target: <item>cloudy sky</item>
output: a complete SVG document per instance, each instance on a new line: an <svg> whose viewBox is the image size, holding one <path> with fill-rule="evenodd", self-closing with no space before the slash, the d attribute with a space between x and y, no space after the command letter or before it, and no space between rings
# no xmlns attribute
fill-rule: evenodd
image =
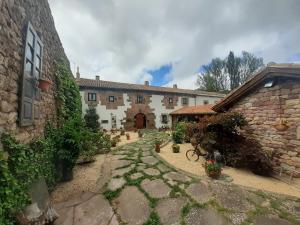
<svg viewBox="0 0 300 225"><path fill-rule="evenodd" d="M57 29L74 71L74 66L80 66L81 77L94 78L97 74L104 80L139 83L149 80L152 85L159 85L170 86L176 82L180 88L196 88L195 83L200 66L207 63L214 57L225 57L231 49L237 54L244 50L248 51L264 58L265 63L272 61L277 62L300 62L300 0L294 0L187 0L49 0Z"/></svg>

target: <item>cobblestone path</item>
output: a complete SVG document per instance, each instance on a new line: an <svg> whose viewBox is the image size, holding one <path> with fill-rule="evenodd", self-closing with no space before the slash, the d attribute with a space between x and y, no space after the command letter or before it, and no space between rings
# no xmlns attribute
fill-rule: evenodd
<svg viewBox="0 0 300 225"><path fill-rule="evenodd" d="M213 181L206 177L197 178L176 170L171 166L164 163L157 154L153 152L155 137L166 140L170 138L164 133L153 132L148 131L141 140L116 149L103 167L106 172L102 180L103 186L98 193L94 193L84 201L70 207L60 206L60 211L64 211L62 217L56 224L85 225L94 225L98 224L109 225L121 224L138 225L146 224L151 225L163 224L168 225L184 224L189 225L215 225L236 224L277 225L300 224L300 200L290 197L277 195L256 190L251 190L223 181Z"/></svg>

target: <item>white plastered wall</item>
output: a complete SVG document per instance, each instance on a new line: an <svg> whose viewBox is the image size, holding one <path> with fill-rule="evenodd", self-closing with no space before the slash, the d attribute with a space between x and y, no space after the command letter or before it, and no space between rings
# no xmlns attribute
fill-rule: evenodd
<svg viewBox="0 0 300 225"><path fill-rule="evenodd" d="M174 109L166 109L166 107L162 105L162 99L165 97L162 95L152 95L151 98L150 108L154 109L154 112L156 117L155 122L156 128L159 128L166 125L170 127L172 126L172 119L170 115L169 115L170 113L183 107L182 104L182 97L178 97L178 102L177 106L174 107ZM168 116L168 124L166 124L162 123L162 114L167 114ZM195 98L190 97L188 103L189 101L189 106L194 106L195 104Z"/></svg>
<svg viewBox="0 0 300 225"><path fill-rule="evenodd" d="M106 109L106 107L105 105L101 105L101 101L100 100L96 107L96 111L99 116L99 121L100 125L103 129L110 130L111 130L112 126L112 115L116 116L117 129L120 129L122 126L121 121L123 121L124 120L126 116L125 111L129 108L130 108L129 96L125 93L123 93L124 105L125 106L118 106L117 109ZM82 109L84 114L88 108L88 105L84 102L86 101L82 101ZM84 91L83 91L81 92L80 93L83 100L84 98ZM103 120L107 120L109 122L107 123L102 123Z"/></svg>
<svg viewBox="0 0 300 225"><path fill-rule="evenodd" d="M196 105L204 105L204 101L207 100L208 102L208 104L214 104L222 98L218 97L204 96L197 96L196 99Z"/></svg>

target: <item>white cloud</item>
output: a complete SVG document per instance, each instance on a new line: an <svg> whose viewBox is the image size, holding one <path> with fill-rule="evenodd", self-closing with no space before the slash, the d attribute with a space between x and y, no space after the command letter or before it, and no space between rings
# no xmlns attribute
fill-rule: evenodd
<svg viewBox="0 0 300 225"><path fill-rule="evenodd" d="M154 0L150 1L132 0L87 0L83 1L77 0L49 0L56 26L67 54L72 64L80 66L82 76L92 78L98 73L102 79L124 82L142 82L146 79L152 80L152 76L145 71L159 68L163 65L172 63L172 70L169 76L171 83L178 83L179 87L195 88L196 74L200 65L208 63L214 57L225 57L231 49L238 53L244 50L252 52L264 57L265 61L286 62L291 56L300 52L299 38L300 34L300 2L296 0L247 0L243 1L237 0L224 1L220 0L211 1L189 0L185 1L175 0Z"/></svg>

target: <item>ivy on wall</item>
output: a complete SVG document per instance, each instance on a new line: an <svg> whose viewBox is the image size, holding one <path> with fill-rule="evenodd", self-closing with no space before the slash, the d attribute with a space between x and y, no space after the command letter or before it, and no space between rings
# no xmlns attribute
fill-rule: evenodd
<svg viewBox="0 0 300 225"><path fill-rule="evenodd" d="M67 120L73 117L80 116L82 115L82 111L81 98L79 90L79 87L77 86L72 74L68 61L61 59L57 65L56 73L57 83L57 96L56 94L57 102L57 107L58 115L59 119L66 120Z"/></svg>

